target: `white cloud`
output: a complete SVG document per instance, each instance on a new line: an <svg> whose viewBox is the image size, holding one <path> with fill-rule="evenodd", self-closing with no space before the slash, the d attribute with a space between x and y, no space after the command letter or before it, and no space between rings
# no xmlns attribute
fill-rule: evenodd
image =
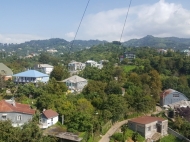
<svg viewBox="0 0 190 142"><path fill-rule="evenodd" d="M168 3L163 0L160 1L152 5L143 5L132 7L130 9L127 21L126 22L124 33L122 39L123 42L132 38L139 38L148 35L152 35L160 37L172 36L181 37L190 37L190 11L183 8L181 5L173 3ZM84 19L81 26L80 32L77 37L77 39L96 39L112 41L115 40L119 40L122 30L125 18L128 8L124 8L122 9L115 9L107 11L103 11L98 13L89 15L86 17Z"/></svg>
<svg viewBox="0 0 190 142"><path fill-rule="evenodd" d="M74 38L75 34L75 32L68 32L70 33L66 33L65 36L69 38Z"/></svg>
<svg viewBox="0 0 190 142"><path fill-rule="evenodd" d="M26 41L35 40L47 39L47 38L35 35L25 34L0 34L0 43L22 43Z"/></svg>

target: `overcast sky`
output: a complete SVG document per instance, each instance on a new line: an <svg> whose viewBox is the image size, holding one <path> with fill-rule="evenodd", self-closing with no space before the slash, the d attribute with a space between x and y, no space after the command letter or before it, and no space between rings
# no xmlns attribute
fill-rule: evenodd
<svg viewBox="0 0 190 142"><path fill-rule="evenodd" d="M58 38L62 38L69 41L73 40L88 0L16 0L1 0L0 7L0 43L21 43L26 41L43 39ZM135 38L141 38L147 35L152 35L158 37L164 37L173 36L177 37L190 38L190 0L132 0L131 6L126 23L123 36L121 41L126 41ZM130 0L90 0L90 2L80 28L78 33L76 39L88 40L93 39L106 40L108 41L119 40L122 30Z"/></svg>

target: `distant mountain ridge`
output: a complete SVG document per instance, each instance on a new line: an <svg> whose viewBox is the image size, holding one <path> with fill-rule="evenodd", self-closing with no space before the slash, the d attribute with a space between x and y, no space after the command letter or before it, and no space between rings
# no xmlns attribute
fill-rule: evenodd
<svg viewBox="0 0 190 142"><path fill-rule="evenodd" d="M75 40L73 43L72 49L71 47L72 41L67 41L63 39L57 38L51 38L53 39L41 40L32 40L24 43L16 44L4 44L0 43L0 52L3 48L6 52L15 52L20 54L25 55L32 53L37 53L41 52L46 51L49 49L54 49L58 51L58 53L64 53L69 51L74 52L78 51L95 46L101 44L107 43L107 41L103 40L104 41L98 40ZM186 49L190 47L190 38L167 37L155 37L151 35L148 35L144 37L139 39L133 39L123 42L124 47L125 46L136 47L144 47L146 46L158 48L173 48L181 50Z"/></svg>
<svg viewBox="0 0 190 142"><path fill-rule="evenodd" d="M132 39L128 41L123 42L123 45L128 46L138 47L142 47L146 46L160 48L171 48L182 49L189 48L190 46L190 38L186 38L170 37L155 37L151 35L148 35L144 37L139 39Z"/></svg>

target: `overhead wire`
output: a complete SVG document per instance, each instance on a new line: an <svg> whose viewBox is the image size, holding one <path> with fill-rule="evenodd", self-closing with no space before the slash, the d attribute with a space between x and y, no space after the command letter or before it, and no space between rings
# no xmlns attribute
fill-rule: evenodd
<svg viewBox="0 0 190 142"><path fill-rule="evenodd" d="M70 53L72 46L73 48L74 42L78 33L80 27L85 14L89 4L90 0L88 0L87 4L84 11L81 19L78 27L73 40L71 44L71 46L69 50L69 54Z"/></svg>
<svg viewBox="0 0 190 142"><path fill-rule="evenodd" d="M129 11L131 6L132 0L130 0L130 1L127 12L126 16L122 30L120 37L120 41L119 41L121 44L121 41L125 27L128 16Z"/></svg>

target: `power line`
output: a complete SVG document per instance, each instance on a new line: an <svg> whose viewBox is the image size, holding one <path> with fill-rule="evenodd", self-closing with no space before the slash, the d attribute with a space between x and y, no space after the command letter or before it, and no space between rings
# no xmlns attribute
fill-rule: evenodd
<svg viewBox="0 0 190 142"><path fill-rule="evenodd" d="M120 42L121 42L121 38L122 38L125 27L126 21L128 17L129 10L132 2L132 0L130 0L129 6L128 9L125 20L124 24L120 38Z"/></svg>
<svg viewBox="0 0 190 142"><path fill-rule="evenodd" d="M82 22L84 16L89 4L90 0L88 0L88 1L83 14L78 27L73 40L71 44L71 46L69 50L69 54L70 52L70 51L73 45L78 32Z"/></svg>

